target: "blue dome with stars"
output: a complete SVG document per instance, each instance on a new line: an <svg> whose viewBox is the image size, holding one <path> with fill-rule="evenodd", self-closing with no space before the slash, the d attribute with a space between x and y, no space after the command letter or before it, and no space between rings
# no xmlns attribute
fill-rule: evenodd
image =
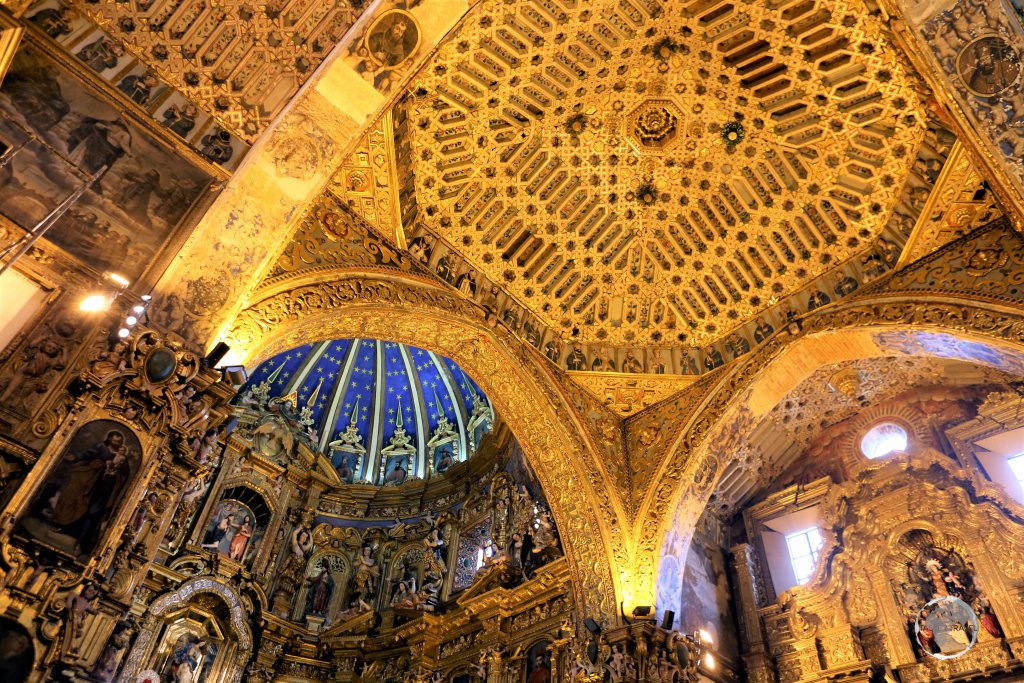
<svg viewBox="0 0 1024 683"><path fill-rule="evenodd" d="M478 386L450 359L425 350L403 344L370 339L340 339L303 345L266 360L250 376L248 386L269 388L269 400L289 399L320 451L328 456L343 482L396 486L415 478L425 479L443 474L452 466L471 457L494 424L493 408Z"/></svg>

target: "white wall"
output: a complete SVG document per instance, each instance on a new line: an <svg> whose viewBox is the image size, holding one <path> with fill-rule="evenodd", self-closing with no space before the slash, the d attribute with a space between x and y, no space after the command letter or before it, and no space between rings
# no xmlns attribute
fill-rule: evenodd
<svg viewBox="0 0 1024 683"><path fill-rule="evenodd" d="M986 473L994 482L1003 486L1011 496L1015 497L1018 502L1024 503L1024 490L1007 464L1008 459L1016 455L1024 454L1024 427L1004 432L975 442L978 460Z"/></svg>
<svg viewBox="0 0 1024 683"><path fill-rule="evenodd" d="M797 585L797 581L790 557L785 536L816 527L821 527L820 507L815 505L810 507L773 518L762 523L767 529L762 530L761 536L770 575L776 596Z"/></svg>
<svg viewBox="0 0 1024 683"><path fill-rule="evenodd" d="M0 350L4 349L45 302L48 292L15 270L10 269L0 275Z"/></svg>

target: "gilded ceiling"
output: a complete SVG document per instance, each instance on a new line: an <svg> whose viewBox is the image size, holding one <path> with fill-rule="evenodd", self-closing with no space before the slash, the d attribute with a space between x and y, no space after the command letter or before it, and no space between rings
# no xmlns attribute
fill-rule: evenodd
<svg viewBox="0 0 1024 683"><path fill-rule="evenodd" d="M884 227L924 134L924 114L879 24L860 7L846 2L729 3L700 0L662 11L661 4L636 1L577 3L548 0L485 3L438 52L411 87L404 111L408 139L399 145L408 202L416 199L416 222L437 235L564 338L615 345L703 345L721 338L779 299L868 248Z"/></svg>
<svg viewBox="0 0 1024 683"><path fill-rule="evenodd" d="M200 0L88 0L74 2L74 6L99 24L182 93L235 132L252 142L297 92L360 15L363 8L362 0L269 0L260 4L241 0L211 3Z"/></svg>

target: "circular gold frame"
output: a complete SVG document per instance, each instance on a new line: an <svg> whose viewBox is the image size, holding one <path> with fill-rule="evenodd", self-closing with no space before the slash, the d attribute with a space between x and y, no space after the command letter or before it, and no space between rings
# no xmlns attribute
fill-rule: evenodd
<svg viewBox="0 0 1024 683"><path fill-rule="evenodd" d="M996 97L1007 90L1020 80L1022 71L1024 71L1020 63L1019 54L1012 44L1002 36L994 33L990 33L973 39L961 48L956 55L954 63L957 77L962 81L965 88L971 93L981 97ZM971 48L982 41L993 39L1001 40L1005 45L1011 49L1018 58L1016 62L1017 73L1013 80L1004 87L999 90L989 93L985 93L975 90L968 85L968 81L964 76L964 71L962 65L963 57L967 52Z"/></svg>

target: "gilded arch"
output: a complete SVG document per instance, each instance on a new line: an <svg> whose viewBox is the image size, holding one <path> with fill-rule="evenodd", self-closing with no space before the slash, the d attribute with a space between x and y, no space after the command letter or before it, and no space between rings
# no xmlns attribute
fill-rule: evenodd
<svg viewBox="0 0 1024 683"><path fill-rule="evenodd" d="M939 346L909 343L901 348L880 346L878 334L900 332L912 343L914 335L931 334L968 343L982 343L994 352L990 358L966 359L989 365L999 357L1024 363L1024 318L1019 309L989 300L965 296L933 296L917 293L913 299L891 297L881 294L859 298L807 318L796 334L778 334L741 362L732 368L698 399L685 403L686 413L677 416L678 436L664 448L667 454L648 476L653 483L641 505L637 524L638 566L658 567L658 576L644 575L638 589L651 592L659 606L671 604L680 577L671 575L672 562L667 558L675 558L679 567L690 543L689 533L676 530L692 530L722 475L721 465L742 442L757 423L789 389L825 363L871 357L886 353L942 356ZM714 475L698 477L699 471L713 461L717 463Z"/></svg>
<svg viewBox="0 0 1024 683"><path fill-rule="evenodd" d="M451 358L473 376L517 436L546 493L562 537L581 613L615 620L621 593L621 575L614 570L629 566L630 544L620 531L624 526L620 492L609 476L574 409L543 360L501 329L487 325L483 312L467 300L417 278L356 271L315 273L270 287L238 317L225 340L246 362L255 362L313 339L367 336L420 346Z"/></svg>

